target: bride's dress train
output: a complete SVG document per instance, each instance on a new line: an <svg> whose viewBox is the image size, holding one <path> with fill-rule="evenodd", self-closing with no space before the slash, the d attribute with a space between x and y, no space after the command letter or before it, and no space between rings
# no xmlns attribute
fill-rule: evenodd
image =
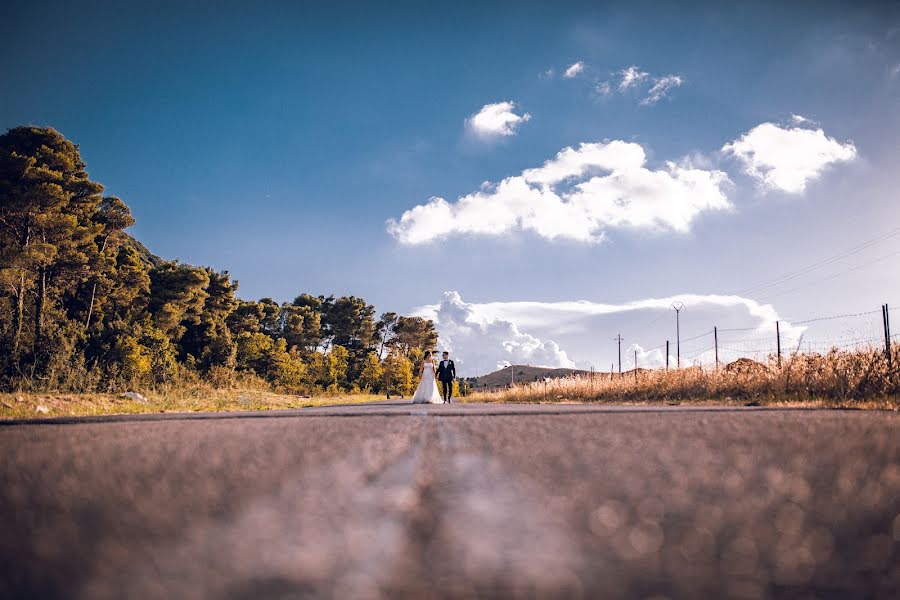
<svg viewBox="0 0 900 600"><path fill-rule="evenodd" d="M441 404L443 401L435 379L433 362L427 360L423 365L421 380L412 400L413 403L428 403Z"/></svg>

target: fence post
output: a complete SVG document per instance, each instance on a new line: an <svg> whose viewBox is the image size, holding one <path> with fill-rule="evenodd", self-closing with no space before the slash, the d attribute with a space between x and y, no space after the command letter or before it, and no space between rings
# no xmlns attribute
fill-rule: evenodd
<svg viewBox="0 0 900 600"><path fill-rule="evenodd" d="M717 328L718 327L714 326L714 336L715 358L715 367L718 371L719 365L718 347L717 334Z"/></svg>
<svg viewBox="0 0 900 600"><path fill-rule="evenodd" d="M889 308L887 303L882 306L883 320L885 347L885 351L888 367L890 370L892 367L892 362L890 338L889 313Z"/></svg>
<svg viewBox="0 0 900 600"><path fill-rule="evenodd" d="M781 365L781 353L780 330L780 322L776 320L776 327L777 349L777 363L780 368Z"/></svg>
<svg viewBox="0 0 900 600"><path fill-rule="evenodd" d="M618 343L618 371L620 375L622 373L621 362L621 345L622 339L621 334L618 334L616 339Z"/></svg>

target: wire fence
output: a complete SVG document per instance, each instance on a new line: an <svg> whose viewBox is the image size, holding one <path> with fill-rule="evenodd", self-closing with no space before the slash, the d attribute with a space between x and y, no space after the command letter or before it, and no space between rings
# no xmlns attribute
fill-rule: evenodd
<svg viewBox="0 0 900 600"><path fill-rule="evenodd" d="M740 359L748 359L760 362L781 361L783 357L798 354L826 354L832 352L842 352L882 350L889 356L890 346L900 340L900 334L890 334L890 316L899 310L884 304L880 309L830 315L820 315L799 320L777 321L749 327L710 328L701 332L670 340L640 352L646 364L640 365L637 354L632 357L626 355L619 365L619 370L635 368L672 368L709 365L722 366ZM818 323L832 323L845 320L848 324L842 334L828 336L816 331Z"/></svg>

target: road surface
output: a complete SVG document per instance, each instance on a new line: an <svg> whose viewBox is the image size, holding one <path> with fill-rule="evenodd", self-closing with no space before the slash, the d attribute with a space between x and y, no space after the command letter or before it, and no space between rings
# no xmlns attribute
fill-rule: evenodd
<svg viewBox="0 0 900 600"><path fill-rule="evenodd" d="M900 598L900 413L802 410L483 405L417 406L397 403L275 412L138 416L0 423L0 598L380 598L561 597L584 598Z"/></svg>

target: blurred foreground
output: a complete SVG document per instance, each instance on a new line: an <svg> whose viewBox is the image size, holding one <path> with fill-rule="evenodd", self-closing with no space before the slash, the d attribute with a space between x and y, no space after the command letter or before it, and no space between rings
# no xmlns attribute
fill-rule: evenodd
<svg viewBox="0 0 900 600"><path fill-rule="evenodd" d="M82 598L511 597L697 598L738 597L892 598L900 595L900 415L892 412L644 407L465 405L410 406L397 403L284 412L121 417L76 424L12 424L0 425L0 519L5 525L0 541L0 597Z"/></svg>

